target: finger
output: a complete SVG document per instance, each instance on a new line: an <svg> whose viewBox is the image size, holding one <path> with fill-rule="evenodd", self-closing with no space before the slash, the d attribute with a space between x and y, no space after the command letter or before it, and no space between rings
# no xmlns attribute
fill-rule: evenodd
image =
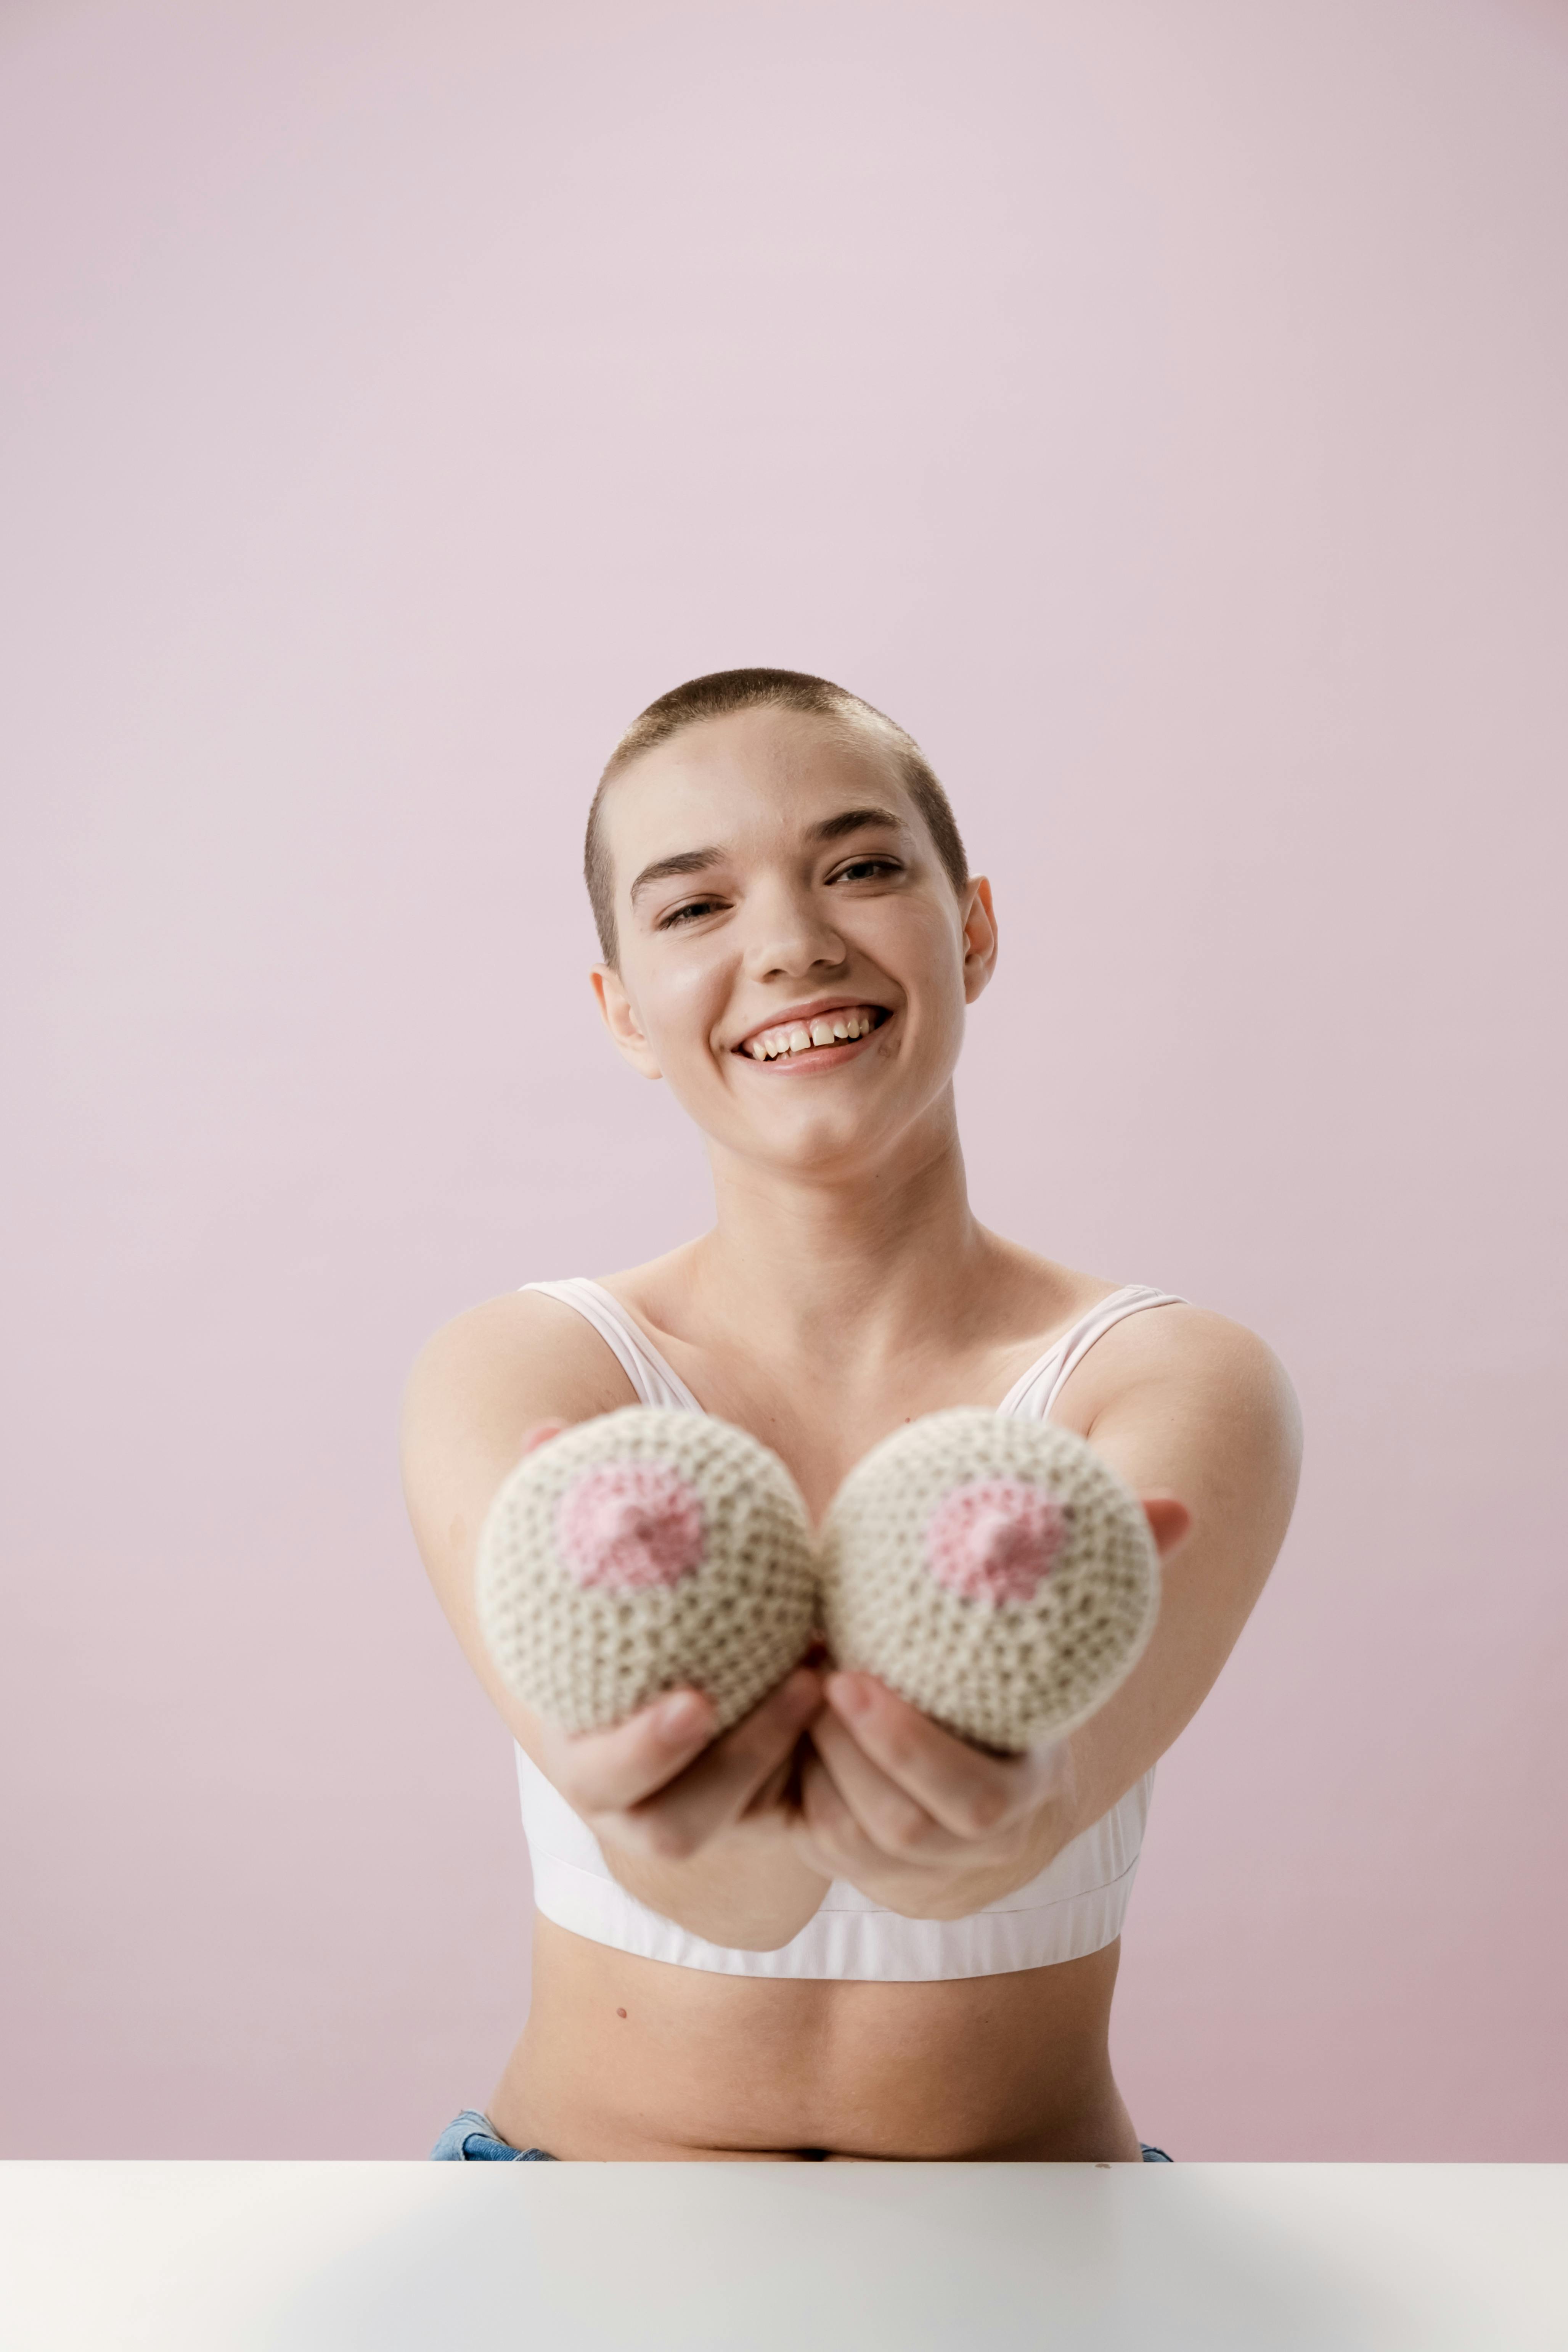
<svg viewBox="0 0 1568 2352"><path fill-rule="evenodd" d="M788 1789L797 1748L793 1745L772 1773L761 1783L743 1809L742 1818L753 1818L779 1805L784 1799Z"/></svg>
<svg viewBox="0 0 1568 2352"><path fill-rule="evenodd" d="M874 1765L957 1838L973 1841L995 1834L1035 1809L1050 1788L1054 1775L1047 1749L1007 1759L992 1758L935 1724L868 1673L839 1673L829 1676L825 1689L828 1705Z"/></svg>
<svg viewBox="0 0 1568 2352"><path fill-rule="evenodd" d="M616 1832L631 1828L647 1852L670 1860L689 1857L742 1815L763 1785L790 1759L802 1731L822 1705L820 1677L801 1667L737 1725L728 1731L679 1779L632 1810Z"/></svg>
<svg viewBox="0 0 1568 2352"><path fill-rule="evenodd" d="M546 1733L545 1771L567 1802L582 1815L622 1811L642 1801L686 1769L712 1738L715 1711L711 1699L699 1690L689 1689L662 1695L659 1699L612 1729L581 1734Z"/></svg>
<svg viewBox="0 0 1568 2352"><path fill-rule="evenodd" d="M800 1828L795 1834L796 1852L813 1867L832 1878L842 1878L852 1882L868 1877L885 1878L889 1857L865 1834L819 1756L810 1754L802 1773Z"/></svg>
<svg viewBox="0 0 1568 2352"><path fill-rule="evenodd" d="M941 1825L926 1808L873 1763L855 1738L833 1714L826 1710L811 1731L811 1744L837 1794L865 1837L886 1857L915 1861L947 1861L967 1844Z"/></svg>
<svg viewBox="0 0 1568 2352"><path fill-rule="evenodd" d="M552 1419L534 1425L523 1435L521 1454L526 1455L564 1431L568 1424L561 1419Z"/></svg>
<svg viewBox="0 0 1568 2352"><path fill-rule="evenodd" d="M802 1811L797 1808L788 1820L788 1835L791 1847L799 1860L811 1869L830 1881L843 1874L843 1865L838 1855L828 1851L818 1840ZM804 1802L805 1780L803 1773L800 1800Z"/></svg>
<svg viewBox="0 0 1568 2352"><path fill-rule="evenodd" d="M1188 1507L1173 1496L1152 1496L1142 1497L1143 1508L1162 1561L1171 1557L1186 1539L1192 1527L1192 1515Z"/></svg>

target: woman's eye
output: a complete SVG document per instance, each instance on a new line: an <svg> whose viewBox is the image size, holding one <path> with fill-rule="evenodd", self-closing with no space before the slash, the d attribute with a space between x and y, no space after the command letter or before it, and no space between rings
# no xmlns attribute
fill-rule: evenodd
<svg viewBox="0 0 1568 2352"><path fill-rule="evenodd" d="M680 925L691 919L698 918L712 910L719 903L715 898L685 903L660 919L658 928L662 930Z"/></svg>

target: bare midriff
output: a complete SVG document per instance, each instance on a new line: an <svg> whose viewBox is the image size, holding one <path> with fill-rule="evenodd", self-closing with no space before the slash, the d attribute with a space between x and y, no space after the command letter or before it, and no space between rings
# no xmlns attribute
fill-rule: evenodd
<svg viewBox="0 0 1568 2352"><path fill-rule="evenodd" d="M569 2160L767 2160L771 2159L1138 2161L1139 2141L1110 2074L1107 2032L1120 1945L1057 1966L973 1979L912 1983L770 1979L728 1976L649 1960L585 1939L536 1916L531 2017L487 2111L509 2142Z"/></svg>

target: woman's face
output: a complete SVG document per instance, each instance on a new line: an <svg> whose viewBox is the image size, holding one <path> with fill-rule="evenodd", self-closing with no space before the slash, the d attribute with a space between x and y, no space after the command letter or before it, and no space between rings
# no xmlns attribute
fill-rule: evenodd
<svg viewBox="0 0 1568 2352"><path fill-rule="evenodd" d="M615 877L620 970L600 967L594 975L605 1019L624 1053L645 1075L662 1076L713 1144L745 1160L825 1175L847 1174L879 1161L946 1110L967 1005L987 982L996 953L988 884L971 880L959 898L897 771L873 740L807 714L756 709L699 723L636 761L609 788L602 814Z"/></svg>

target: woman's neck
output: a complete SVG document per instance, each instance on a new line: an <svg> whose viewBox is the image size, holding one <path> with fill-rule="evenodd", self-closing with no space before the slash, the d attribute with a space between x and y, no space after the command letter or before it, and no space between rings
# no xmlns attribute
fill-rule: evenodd
<svg viewBox="0 0 1568 2352"><path fill-rule="evenodd" d="M774 1361L805 1360L826 1377L868 1375L942 1331L951 1345L984 1315L984 1294L997 1272L1002 1247L972 1216L955 1125L948 1122L874 1171L838 1181L800 1177L715 1160L716 1227L681 1254L689 1297L707 1329L763 1347Z"/></svg>

